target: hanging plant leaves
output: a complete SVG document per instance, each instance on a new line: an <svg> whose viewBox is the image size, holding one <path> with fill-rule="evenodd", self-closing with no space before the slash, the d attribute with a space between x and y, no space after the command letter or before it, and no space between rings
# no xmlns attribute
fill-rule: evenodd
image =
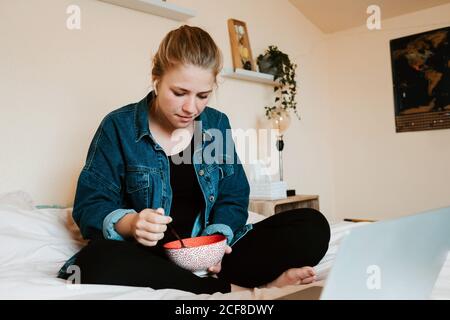
<svg viewBox="0 0 450 320"><path fill-rule="evenodd" d="M274 80L277 83L274 87L274 93L280 92L275 98L273 107L265 107L266 115L270 120L271 115L273 115L273 111L277 109L277 104L281 99L281 108L285 110L292 109L300 120L297 110L297 104L295 101L297 83L295 79L295 69L297 68L297 64L291 62L289 56L279 50L277 46L271 44L266 51L258 56L257 61L258 65L268 73L274 74Z"/></svg>

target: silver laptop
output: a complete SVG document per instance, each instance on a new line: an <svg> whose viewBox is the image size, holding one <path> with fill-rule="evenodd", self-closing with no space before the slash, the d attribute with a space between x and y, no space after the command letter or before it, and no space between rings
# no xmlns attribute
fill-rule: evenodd
<svg viewBox="0 0 450 320"><path fill-rule="evenodd" d="M282 300L320 299L325 300L334 299L338 300L347 299L367 300L390 299L429 299L433 288L450 249L450 207L395 219L378 222L352 229L348 235L342 241L335 261L324 287L315 286L278 298Z"/></svg>

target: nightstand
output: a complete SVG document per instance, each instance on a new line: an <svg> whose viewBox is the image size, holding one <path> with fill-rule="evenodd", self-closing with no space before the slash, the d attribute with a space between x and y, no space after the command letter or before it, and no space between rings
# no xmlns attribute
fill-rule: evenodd
<svg viewBox="0 0 450 320"><path fill-rule="evenodd" d="M280 212L298 208L311 208L319 210L319 195L294 195L296 196L291 196L284 199L272 200L256 200L250 199L249 204L249 211L255 212L266 216L270 216Z"/></svg>

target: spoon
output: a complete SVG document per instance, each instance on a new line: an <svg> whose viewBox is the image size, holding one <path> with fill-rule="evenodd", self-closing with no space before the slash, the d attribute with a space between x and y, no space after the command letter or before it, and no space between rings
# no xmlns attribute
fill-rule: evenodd
<svg viewBox="0 0 450 320"><path fill-rule="evenodd" d="M181 238L175 230L173 226L169 223L168 226L172 234L180 241L182 249L183 248L187 248L187 246L186 246Z"/></svg>

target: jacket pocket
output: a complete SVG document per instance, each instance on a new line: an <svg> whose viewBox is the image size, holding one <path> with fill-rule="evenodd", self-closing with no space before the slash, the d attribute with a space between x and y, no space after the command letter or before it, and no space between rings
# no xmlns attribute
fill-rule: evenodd
<svg viewBox="0 0 450 320"><path fill-rule="evenodd" d="M126 178L126 189L127 193L131 193L147 188L149 188L150 183L149 182L149 173L144 171L127 171Z"/></svg>
<svg viewBox="0 0 450 320"><path fill-rule="evenodd" d="M206 171L210 173L211 175L216 177L219 181L234 174L234 169L233 164L221 163L222 164L212 163L214 164L210 164L206 165Z"/></svg>
<svg viewBox="0 0 450 320"><path fill-rule="evenodd" d="M230 176L234 174L234 169L233 165L229 164L221 164L223 165L219 165L219 174L220 172L219 178L220 180Z"/></svg>
<svg viewBox="0 0 450 320"><path fill-rule="evenodd" d="M127 168L125 182L126 180L126 201L128 206L139 212L144 209L149 207L149 199L151 190L150 177L150 173L144 169L132 169Z"/></svg>

